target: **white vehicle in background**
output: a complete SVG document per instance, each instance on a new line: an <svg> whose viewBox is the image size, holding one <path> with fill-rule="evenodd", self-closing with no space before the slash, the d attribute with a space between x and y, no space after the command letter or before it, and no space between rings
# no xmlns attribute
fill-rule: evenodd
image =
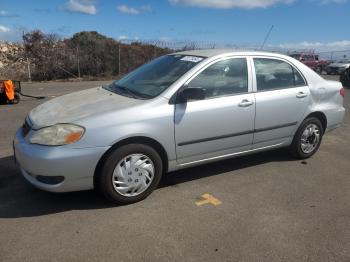
<svg viewBox="0 0 350 262"><path fill-rule="evenodd" d="M331 74L335 74L339 75L346 71L346 70L350 68L350 59L343 59L338 61L337 61L328 65L326 68L326 73L330 75Z"/></svg>

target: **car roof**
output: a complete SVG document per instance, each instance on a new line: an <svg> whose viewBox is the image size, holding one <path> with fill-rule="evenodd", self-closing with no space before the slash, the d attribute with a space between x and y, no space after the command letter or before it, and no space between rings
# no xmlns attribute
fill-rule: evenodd
<svg viewBox="0 0 350 262"><path fill-rule="evenodd" d="M177 52L172 54L173 55L186 55L191 56L208 57L206 58L224 55L255 55L274 56L285 57L287 56L277 53L268 52L256 51L247 50L227 49L204 49L200 50L193 50Z"/></svg>
<svg viewBox="0 0 350 262"><path fill-rule="evenodd" d="M306 78L308 82L310 87L314 85L316 86L320 84L325 82L326 80L316 73L310 68L294 58L284 54L272 52L256 51L248 50L226 49L203 49L201 50L197 50L183 51L170 54L171 55L178 55L193 56L204 57L209 59L214 60L218 58L223 58L229 56L262 56L274 58L277 58L288 61L298 68L303 74Z"/></svg>

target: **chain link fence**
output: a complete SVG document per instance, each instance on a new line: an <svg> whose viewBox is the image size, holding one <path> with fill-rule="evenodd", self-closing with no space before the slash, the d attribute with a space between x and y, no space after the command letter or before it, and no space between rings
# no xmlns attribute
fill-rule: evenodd
<svg viewBox="0 0 350 262"><path fill-rule="evenodd" d="M69 47L58 44L55 46L41 50L43 54L40 61L32 57L28 57L23 46L18 45L17 51L11 55L6 57L6 52L0 52L0 78L4 78L26 80L45 80L68 79L115 79L129 72L139 66L159 56L178 51L200 49L219 49L217 48L240 50L260 50L260 46L248 44L240 44L240 45L209 42L179 41L167 41L151 40L145 41L137 40L124 40L114 41L112 45L97 47L88 52L86 50L82 50L79 46ZM333 61L346 57L350 57L350 50L345 50L341 51L326 51L318 52L321 59ZM294 52L299 52L306 53L317 52L314 50L277 48L272 46L267 46L262 49L266 51L287 54Z"/></svg>
<svg viewBox="0 0 350 262"><path fill-rule="evenodd" d="M327 51L319 52L321 58L327 60L333 61L340 60L346 58L350 59L350 50L344 50L340 51Z"/></svg>

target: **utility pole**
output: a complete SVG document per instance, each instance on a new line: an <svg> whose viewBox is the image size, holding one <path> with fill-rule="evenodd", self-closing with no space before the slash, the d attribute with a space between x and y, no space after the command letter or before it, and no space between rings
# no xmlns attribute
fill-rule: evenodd
<svg viewBox="0 0 350 262"><path fill-rule="evenodd" d="M118 51L118 77L122 76L121 75L121 43L119 40Z"/></svg>
<svg viewBox="0 0 350 262"><path fill-rule="evenodd" d="M81 79L80 68L80 59L79 48L79 44L77 47L77 65L78 75L79 81Z"/></svg>
<svg viewBox="0 0 350 262"><path fill-rule="evenodd" d="M28 57L27 59L27 65L28 77L28 81L31 82L31 76L30 63Z"/></svg>

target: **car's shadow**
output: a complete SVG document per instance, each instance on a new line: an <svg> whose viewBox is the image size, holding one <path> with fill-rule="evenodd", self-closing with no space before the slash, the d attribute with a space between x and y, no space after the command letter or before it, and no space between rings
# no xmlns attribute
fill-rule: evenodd
<svg viewBox="0 0 350 262"><path fill-rule="evenodd" d="M8 157L0 158L0 218L32 217L74 210L85 210L110 208L117 207L104 199L101 195L94 191L86 191L70 193L64 193L58 194L45 192L35 188L25 181L22 177L18 168L14 163L13 155ZM160 184L160 188L175 186L191 181L203 178L237 170L269 162L290 161L296 161L283 150L278 150L251 155L186 169L164 175Z"/></svg>

